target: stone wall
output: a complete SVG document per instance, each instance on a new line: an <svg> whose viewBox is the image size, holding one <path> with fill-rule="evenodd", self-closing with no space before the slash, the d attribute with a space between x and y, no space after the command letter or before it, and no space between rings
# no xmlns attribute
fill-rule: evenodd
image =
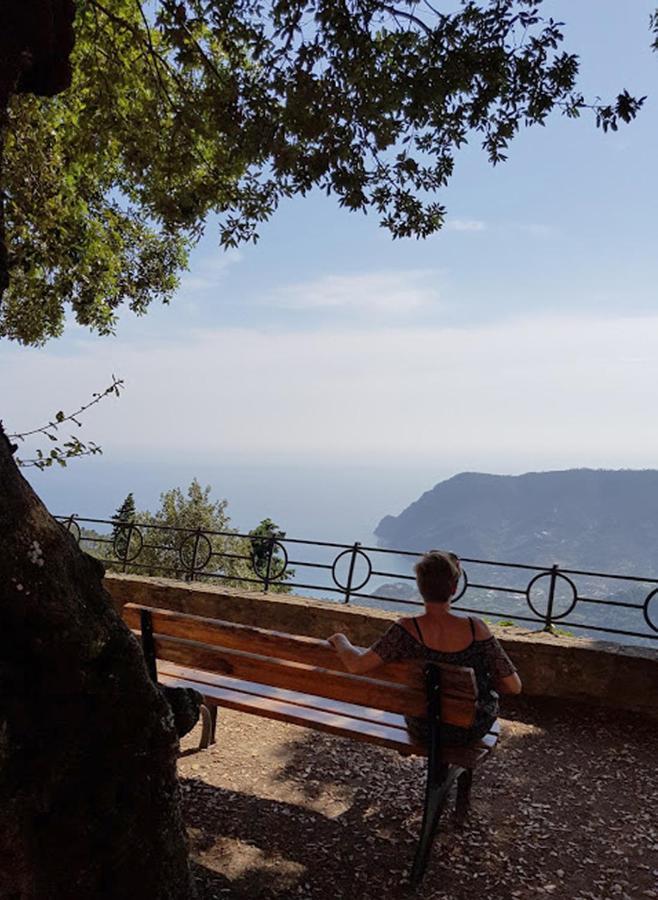
<svg viewBox="0 0 658 900"><path fill-rule="evenodd" d="M658 719L658 650L626 646L594 640L559 636L513 627L493 628L518 668L526 695L565 699L639 712ZM359 646L369 646L397 617L396 613L286 595L266 594L201 584L108 573L105 583L118 610L127 602L184 611L193 614L320 638L338 631L346 633Z"/></svg>

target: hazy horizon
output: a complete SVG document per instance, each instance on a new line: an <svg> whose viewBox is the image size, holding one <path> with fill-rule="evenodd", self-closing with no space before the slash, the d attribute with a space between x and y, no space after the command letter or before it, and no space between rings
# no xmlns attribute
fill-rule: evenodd
<svg viewBox="0 0 658 900"><path fill-rule="evenodd" d="M247 531L265 517L273 518L292 537L348 542L373 540L373 530L384 515L399 512L443 477L432 478L429 471L366 467L304 466L283 463L268 465L206 462L162 463L132 461L116 462L97 457L73 462L66 469L50 469L43 472L23 470L51 512L59 515L74 514L92 518L110 518L129 491L133 492L138 510L156 510L161 493L173 487L186 488L194 477L204 486L211 485L213 499L226 499L232 526Z"/></svg>
<svg viewBox="0 0 658 900"><path fill-rule="evenodd" d="M541 471L562 471L575 468L611 468L579 466L499 472L484 469L414 468L375 466L305 466L283 463L266 465L208 462L158 463L148 460L118 462L99 456L71 462L66 469L52 468L42 472L32 469L22 470L51 512L57 515L75 514L87 518L109 519L129 492L134 493L137 510L154 512L158 508L160 493L175 487L185 490L194 477L204 486L211 485L213 500L226 499L232 526L245 533L265 517L271 518L284 529L289 537L342 542L378 543L373 533L380 520L386 515L395 516L437 484L465 471L499 475L518 475Z"/></svg>

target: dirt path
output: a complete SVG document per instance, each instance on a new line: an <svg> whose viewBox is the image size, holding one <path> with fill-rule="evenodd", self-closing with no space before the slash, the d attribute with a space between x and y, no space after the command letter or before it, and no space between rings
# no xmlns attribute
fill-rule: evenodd
<svg viewBox="0 0 658 900"><path fill-rule="evenodd" d="M217 898L295 898L299 900L383 900L405 896L404 882L420 827L425 762L418 758L401 758L397 753L229 711L220 711L217 746L180 760L186 815L202 900ZM449 814L444 817L440 842L434 849L423 886L416 896L422 900L520 900L551 897L572 900L650 900L658 895L658 726L631 716L602 712L583 714L581 707L518 704L504 721L500 749L475 778L472 816L462 831L456 829Z"/></svg>

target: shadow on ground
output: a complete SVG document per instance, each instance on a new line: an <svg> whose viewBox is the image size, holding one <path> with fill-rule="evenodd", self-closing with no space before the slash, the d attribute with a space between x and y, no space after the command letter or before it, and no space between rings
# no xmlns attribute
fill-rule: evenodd
<svg viewBox="0 0 658 900"><path fill-rule="evenodd" d="M406 896L405 878L415 847L423 801L425 761L291 726L227 712L223 714L217 747L181 761L186 816L200 887L200 898L335 898L371 900ZM635 716L584 710L581 706L524 700L509 707L498 752L477 774L472 814L464 829L457 829L451 816L444 816L440 841L435 848L419 898L461 900L486 896L500 900L525 900L530 897L552 897L567 900L647 900L656 896L654 869L658 869L655 804L658 781L655 764L658 736L655 726Z"/></svg>

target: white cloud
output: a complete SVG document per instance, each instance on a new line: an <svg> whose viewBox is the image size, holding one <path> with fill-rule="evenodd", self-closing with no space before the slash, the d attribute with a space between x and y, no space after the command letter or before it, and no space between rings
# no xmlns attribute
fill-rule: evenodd
<svg viewBox="0 0 658 900"><path fill-rule="evenodd" d="M480 232L486 230L487 226L484 221L472 219L452 219L447 221L445 226L447 230L462 232Z"/></svg>
<svg viewBox="0 0 658 900"><path fill-rule="evenodd" d="M344 309L363 312L400 314L439 302L438 273L428 270L408 270L400 272L373 272L345 275L329 275L305 282L294 284L278 289L262 300L278 307L297 310Z"/></svg>
<svg viewBox="0 0 658 900"><path fill-rule="evenodd" d="M159 345L147 340L126 344L90 340L73 356L7 348L0 357L0 383L21 385L2 397L3 416L11 429L33 425L63 406L82 401L114 371L126 380L127 389L120 401L109 401L94 409L88 417L88 433L108 454L261 459L273 456L337 461L392 460L411 466L420 459L451 459L464 468L475 459L500 460L499 468L545 459L551 464L655 466L658 420L654 415L658 377L658 317L601 319L563 316L468 328L429 328L271 332L234 328L188 334L184 342Z"/></svg>
<svg viewBox="0 0 658 900"><path fill-rule="evenodd" d="M494 226L494 230L507 227L531 236L537 238L548 238L556 236L559 232L555 226L542 223L517 223L510 226ZM449 219L445 225L445 230L460 232L481 232L490 230L490 225L481 220L473 219L458 219Z"/></svg>
<svg viewBox="0 0 658 900"><path fill-rule="evenodd" d="M539 223L527 223L525 224L521 224L517 227L520 231L533 237L542 239L554 237L558 234L558 229L551 225Z"/></svg>
<svg viewBox="0 0 658 900"><path fill-rule="evenodd" d="M217 250L215 253L206 255L194 263L194 274L190 271L184 273L181 279L179 293L184 296L191 293L203 292L215 289L221 285L224 279L227 269L239 263L242 259L241 254L236 250L230 249L221 253Z"/></svg>

